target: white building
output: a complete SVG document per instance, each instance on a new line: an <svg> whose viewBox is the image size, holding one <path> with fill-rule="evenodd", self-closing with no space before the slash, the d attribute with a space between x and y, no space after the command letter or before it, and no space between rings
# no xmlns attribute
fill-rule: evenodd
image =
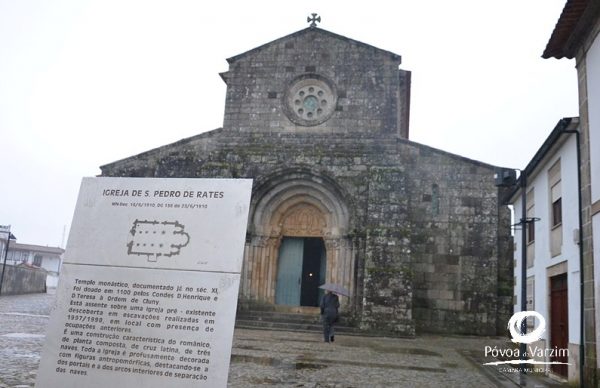
<svg viewBox="0 0 600 388"><path fill-rule="evenodd" d="M47 273L46 287L50 288L56 288L61 266L64 249L57 247L53 247L25 244L21 244L11 241L9 245L9 249L6 262L6 265L25 265L37 267L45 269Z"/></svg>
<svg viewBox="0 0 600 388"><path fill-rule="evenodd" d="M584 381L590 386L600 386L600 320L600 36L600 1L578 0L568 0L556 25L543 54L543 58L575 58L576 62L579 97L579 111L581 134L580 150L581 160L580 172L581 178L580 190L582 201L581 212L582 226L581 230L584 292L583 296L584 335L585 343L583 369Z"/></svg>
<svg viewBox="0 0 600 388"><path fill-rule="evenodd" d="M580 121L576 118L561 119L522 173L526 180L525 195L526 220L530 221L525 229L526 241L526 290L527 310L539 312L546 320L546 330L539 341L533 345L541 349L569 349L558 357L545 357L539 361L554 361L567 362L571 365L552 365L548 373L574 382L579 380L579 345L581 341L580 324L581 320L579 226L579 194L577 144L575 132L578 128ZM514 269L515 279L514 311L521 311L522 231L515 231ZM521 187L511 195L510 203L514 205L515 222L522 220L523 192ZM530 320L529 326L540 325Z"/></svg>

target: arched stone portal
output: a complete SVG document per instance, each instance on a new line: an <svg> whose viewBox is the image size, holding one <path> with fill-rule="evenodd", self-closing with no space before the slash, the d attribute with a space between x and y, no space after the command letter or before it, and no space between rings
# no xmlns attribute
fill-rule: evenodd
<svg viewBox="0 0 600 388"><path fill-rule="evenodd" d="M257 183L254 190L250 214L249 233L245 249L240 293L243 298L270 304L276 304L278 268L281 243L286 239L322 239L324 246L325 274L320 280L341 284L353 294L355 290L355 266L351 241L348 236L349 224L349 214L340 189L332 180L308 172L290 171L269 178ZM347 298L342 298L342 302L347 303Z"/></svg>

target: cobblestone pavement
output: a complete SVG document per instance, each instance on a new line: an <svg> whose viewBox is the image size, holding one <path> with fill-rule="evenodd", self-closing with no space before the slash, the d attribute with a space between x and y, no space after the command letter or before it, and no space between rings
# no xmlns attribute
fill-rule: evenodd
<svg viewBox="0 0 600 388"><path fill-rule="evenodd" d="M305 333L236 329L229 375L229 387L246 388L265 386L278 387L326 387L330 388L393 387L515 387L515 375L500 375L494 367L482 366L485 346L503 345L506 340L501 338L446 336L421 336L411 339L353 336L336 336L336 341L330 344L321 342L321 336L317 333ZM33 387L54 295L46 294L35 294L18 296L0 296L0 388ZM542 387L553 386L547 380L529 381L528 386Z"/></svg>

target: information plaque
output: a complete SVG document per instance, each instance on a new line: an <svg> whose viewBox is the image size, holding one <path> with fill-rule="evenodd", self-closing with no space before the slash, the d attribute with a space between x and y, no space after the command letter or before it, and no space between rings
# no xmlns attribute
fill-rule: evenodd
<svg viewBox="0 0 600 388"><path fill-rule="evenodd" d="M52 311L36 383L37 388L77 387L226 387L227 381L252 181L244 179L127 178L83 178L58 286L56 303Z"/></svg>

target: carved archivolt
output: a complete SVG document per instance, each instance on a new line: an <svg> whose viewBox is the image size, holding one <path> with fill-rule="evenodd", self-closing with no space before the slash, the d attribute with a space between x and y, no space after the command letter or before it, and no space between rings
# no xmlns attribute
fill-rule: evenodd
<svg viewBox="0 0 600 388"><path fill-rule="evenodd" d="M244 264L246 273L242 286L244 296L270 303L275 303L279 246L284 237L322 237L325 243L327 263L325 281L338 283L352 291L354 287L354 264L351 244L346 242L349 225L349 213L345 203L338 194L340 191L330 184L328 180L321 177L311 176L301 172L291 173L287 176L280 176L266 184L255 193L250 213L251 220L249 229L252 236L252 243L248 245Z"/></svg>
<svg viewBox="0 0 600 388"><path fill-rule="evenodd" d="M284 234L289 236L283 229L287 227L291 231L300 229L292 227L309 222L315 222L311 227L303 226L309 230L315 231L320 222L321 236L339 237L348 233L349 223L349 213L346 205L339 195L340 190L336 189L332 182L324 178L310 175L290 172L288 176L283 175L274 177L268 184L264 183L254 192L250 212L250 233L257 235L280 236Z"/></svg>
<svg viewBox="0 0 600 388"><path fill-rule="evenodd" d="M324 217L321 211L313 206L306 204L300 204L284 215L283 221L281 225L283 235L290 236L319 237L323 236L327 225Z"/></svg>

